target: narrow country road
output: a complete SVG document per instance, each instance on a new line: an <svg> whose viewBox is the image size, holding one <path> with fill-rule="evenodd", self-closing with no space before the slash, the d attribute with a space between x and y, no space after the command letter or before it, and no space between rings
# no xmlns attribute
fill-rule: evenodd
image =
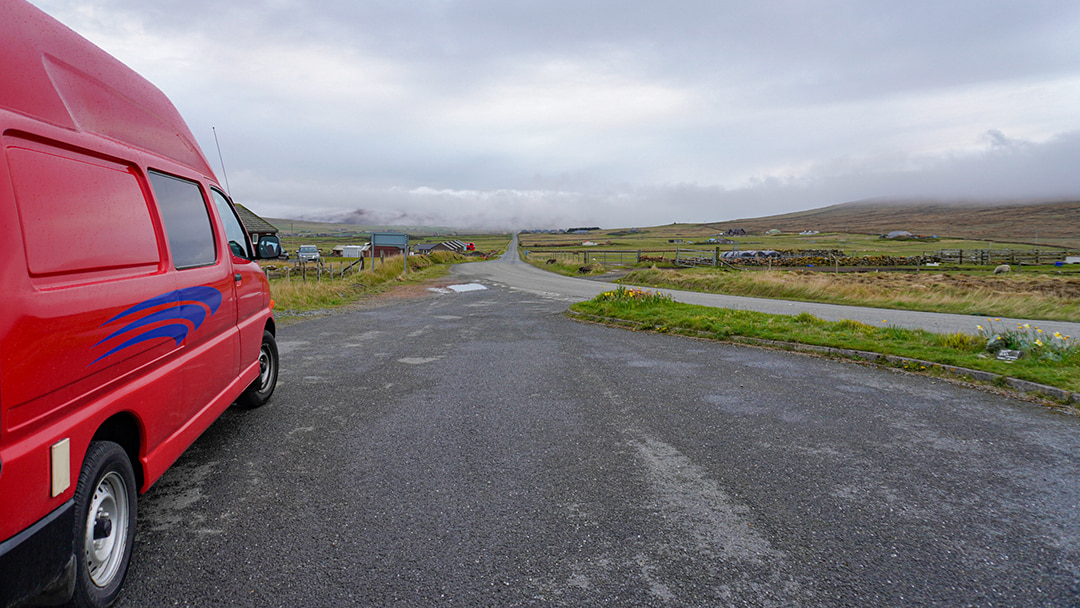
<svg viewBox="0 0 1080 608"><path fill-rule="evenodd" d="M309 320L280 329L281 382L271 402L257 411L230 409L142 499L134 560L119 607L199 606L703 606L976 606L1070 607L1080 602L1080 421L1019 401L918 376L780 352L575 323L562 316L568 295L542 285L512 289L479 275L495 265L468 265L466 283L418 298Z"/></svg>

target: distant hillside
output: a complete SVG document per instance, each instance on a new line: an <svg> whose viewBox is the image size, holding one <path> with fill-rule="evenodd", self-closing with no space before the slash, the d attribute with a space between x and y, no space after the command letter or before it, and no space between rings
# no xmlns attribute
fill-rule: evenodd
<svg viewBox="0 0 1080 608"><path fill-rule="evenodd" d="M712 229L720 232L735 228L759 233L772 229L788 232L811 230L865 234L883 234L896 230L905 230L915 234L945 236L981 240L1049 245L1080 249L1080 201L1027 204L1000 204L870 202L860 201L789 214L706 224Z"/></svg>
<svg viewBox="0 0 1080 608"><path fill-rule="evenodd" d="M450 228L402 226L385 226L363 225L280 218L265 218L281 232L295 234L309 233L322 234L364 234L372 232L407 232L411 234L429 235L434 234L456 234L458 230Z"/></svg>

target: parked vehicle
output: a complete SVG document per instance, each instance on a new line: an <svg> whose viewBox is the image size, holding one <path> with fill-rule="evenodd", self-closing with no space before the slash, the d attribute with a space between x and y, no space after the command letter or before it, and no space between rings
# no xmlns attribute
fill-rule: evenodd
<svg viewBox="0 0 1080 608"><path fill-rule="evenodd" d="M280 254L278 237L263 237L255 248L190 131L167 97L129 68L23 0L0 0L0 285L0 547L0 606L71 600L78 606L108 606L116 599L129 565L137 519L137 499L225 409L235 402L252 407L264 404L274 392L279 366L268 281L255 260Z"/></svg>
<svg viewBox="0 0 1080 608"><path fill-rule="evenodd" d="M301 245L298 250L297 255L299 260L307 262L317 262L320 258L320 252L317 246L313 245Z"/></svg>

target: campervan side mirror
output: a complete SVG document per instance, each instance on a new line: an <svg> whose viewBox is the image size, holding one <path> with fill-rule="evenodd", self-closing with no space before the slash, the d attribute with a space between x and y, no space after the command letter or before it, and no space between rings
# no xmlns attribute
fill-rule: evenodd
<svg viewBox="0 0 1080 608"><path fill-rule="evenodd" d="M256 259L276 259L280 256L282 249L280 241L278 237L273 235L264 235L259 238L256 250Z"/></svg>

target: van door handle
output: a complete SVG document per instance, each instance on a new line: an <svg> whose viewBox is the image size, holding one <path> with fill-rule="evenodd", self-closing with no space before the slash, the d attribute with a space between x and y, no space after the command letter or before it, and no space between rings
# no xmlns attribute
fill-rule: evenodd
<svg viewBox="0 0 1080 608"><path fill-rule="evenodd" d="M242 280L242 274L238 273L236 273L235 275L234 273L234 278L235 282L240 283Z"/></svg>

